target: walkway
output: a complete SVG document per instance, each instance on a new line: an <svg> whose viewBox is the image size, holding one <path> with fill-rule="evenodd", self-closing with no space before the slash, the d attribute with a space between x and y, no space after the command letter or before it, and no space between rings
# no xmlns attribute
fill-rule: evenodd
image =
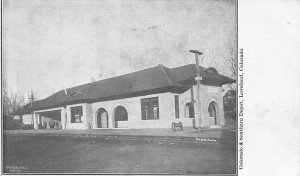
<svg viewBox="0 0 300 176"><path fill-rule="evenodd" d="M82 130L23 130L5 131L5 134L34 134L45 135L49 134L54 135L84 135L88 136L92 135L101 136L124 136L145 137L162 137L181 138L185 138L185 139L189 138L201 140L201 138L212 139L218 139L218 141L229 141L234 142L236 137L236 133L235 129L230 128L208 129L204 129L199 132L192 128L184 128L183 132L179 130L174 132L170 129L104 129Z"/></svg>

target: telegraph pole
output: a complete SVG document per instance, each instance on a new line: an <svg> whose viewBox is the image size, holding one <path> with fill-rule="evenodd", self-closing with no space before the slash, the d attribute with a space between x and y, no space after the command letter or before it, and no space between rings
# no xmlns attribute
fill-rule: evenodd
<svg viewBox="0 0 300 176"><path fill-rule="evenodd" d="M32 108L32 103L35 99L34 95L33 94L32 92L30 96L28 99L30 100L31 106Z"/></svg>
<svg viewBox="0 0 300 176"><path fill-rule="evenodd" d="M31 93L31 94L29 98L28 99L30 100L31 106L32 107L33 102L35 99L34 95L32 94L34 94L32 90ZM34 114L32 110L31 114L32 116L31 123L34 124Z"/></svg>
<svg viewBox="0 0 300 176"><path fill-rule="evenodd" d="M196 70L196 75L195 79L197 83L197 105L198 113L198 117L195 116L196 124L197 124L198 121L199 123L199 127L198 129L200 133L201 122L202 124L201 117L200 100L200 83L202 79L201 74L200 76L199 60L199 56L203 54L202 52L195 50L190 50L189 52L193 53L195 54ZM197 118L199 119L197 120L196 120Z"/></svg>

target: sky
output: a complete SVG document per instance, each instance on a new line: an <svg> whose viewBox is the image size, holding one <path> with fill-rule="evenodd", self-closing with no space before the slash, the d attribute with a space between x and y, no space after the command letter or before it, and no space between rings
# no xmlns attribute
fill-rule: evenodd
<svg viewBox="0 0 300 176"><path fill-rule="evenodd" d="M188 52L192 48L203 52L201 66L207 67L214 63L223 63L219 56L228 42L234 40L236 36L236 6L235 1L221 0L155 0L151 1L143 0L126 0L120 1L90 0L3 0L3 51L2 55L3 61L3 78L8 92L26 95L32 89L36 91L38 99L43 99L60 90L90 82L92 77L96 80L107 78L162 64L170 68L195 62L193 54ZM225 75L230 76L229 72L224 72Z"/></svg>

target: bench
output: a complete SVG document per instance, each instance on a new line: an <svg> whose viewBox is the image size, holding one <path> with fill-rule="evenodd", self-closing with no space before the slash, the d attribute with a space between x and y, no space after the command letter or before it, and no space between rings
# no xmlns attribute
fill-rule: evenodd
<svg viewBox="0 0 300 176"><path fill-rule="evenodd" d="M181 131L183 131L183 127L182 122L177 123L173 122L172 125L172 131L176 131L176 128L180 128Z"/></svg>

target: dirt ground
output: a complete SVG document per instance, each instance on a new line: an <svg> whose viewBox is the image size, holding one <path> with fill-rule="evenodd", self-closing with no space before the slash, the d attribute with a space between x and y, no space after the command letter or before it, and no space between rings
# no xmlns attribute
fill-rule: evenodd
<svg viewBox="0 0 300 176"><path fill-rule="evenodd" d="M4 172L17 173L23 172L26 173L136 173L158 173L181 174L234 174L236 171L236 149L234 143L197 143L180 141L176 142L167 140L163 141L153 141L141 140L138 138L131 140L119 138L103 138L93 137L84 138L61 136L42 136L16 135L6 134L3 139L4 145L3 151L4 153Z"/></svg>

